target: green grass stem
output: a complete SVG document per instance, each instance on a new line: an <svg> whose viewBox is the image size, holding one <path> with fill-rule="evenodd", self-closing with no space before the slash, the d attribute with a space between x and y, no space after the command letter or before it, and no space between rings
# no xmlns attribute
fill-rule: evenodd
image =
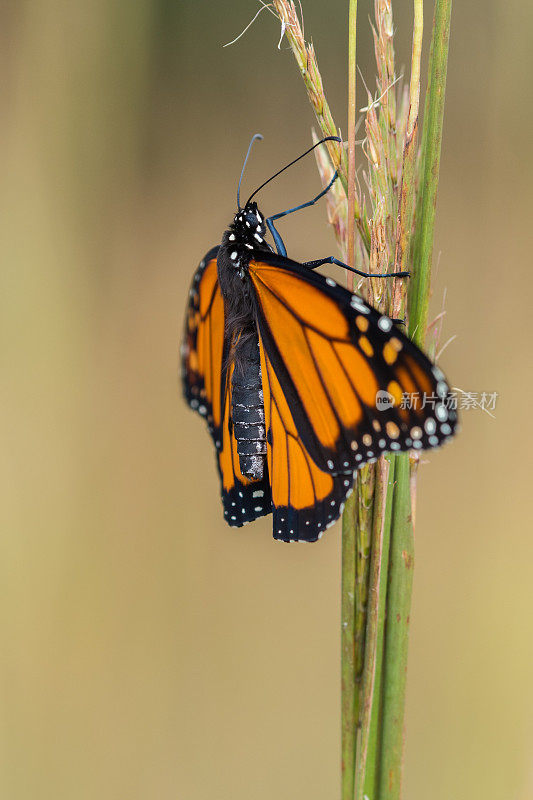
<svg viewBox="0 0 533 800"><path fill-rule="evenodd" d="M409 289L409 335L419 347L424 347L427 326L437 193L439 177L449 41L451 12L452 4L451 0L435 0L435 6L430 54L429 70L422 141L420 186L417 199L416 220L416 232L414 244L413 269Z"/></svg>
<svg viewBox="0 0 533 800"><path fill-rule="evenodd" d="M367 753L364 778L364 795L372 800L378 797L379 762L381 750L381 730L383 679L383 659L389 560L391 526L392 522L392 505L395 481L395 456L387 455L382 458L388 463L386 482L386 498L382 525L381 558L377 596L375 598L376 584L372 582L376 574L377 551L373 551L371 563L371 584L370 589L371 605L377 604L377 619L374 624L374 610L369 610L369 626L376 625L376 633L369 629L369 634L376 636L376 644L372 703L369 727ZM381 524L379 503L376 509L374 535ZM382 487L384 479L383 468L378 467L378 490Z"/></svg>
<svg viewBox="0 0 533 800"><path fill-rule="evenodd" d="M341 594L341 744L342 766L341 776L342 788L342 800L353 800L355 752L356 720L355 675L355 603L356 557L355 529L356 503L355 493L351 494L346 503L342 519Z"/></svg>
<svg viewBox="0 0 533 800"><path fill-rule="evenodd" d="M349 266L355 267L355 222L357 210L356 183L356 129L357 117L356 94L356 81L357 77L356 62L357 6L357 0L350 0L349 5L348 36L348 157L347 194L348 199L347 254Z"/></svg>
<svg viewBox="0 0 533 800"><path fill-rule="evenodd" d="M378 781L378 800L400 800L403 762L404 719L409 620L411 601L414 560L414 534L411 515L409 454L403 453L396 456L395 477L391 530L383 668L382 710L381 719L381 742Z"/></svg>
<svg viewBox="0 0 533 800"><path fill-rule="evenodd" d="M379 708L379 692L381 688L381 671L387 576L393 484L390 479L394 472L393 461L391 466L391 457L385 456L378 460L375 471L374 509L372 527L371 557L369 575L363 674L362 679L360 721L357 737L355 777L355 800L363 800L364 794L368 793L367 764L370 772L374 773L374 768L378 728L374 711ZM374 716L374 727L371 723ZM377 696L378 702L373 702Z"/></svg>
<svg viewBox="0 0 533 800"><path fill-rule="evenodd" d="M356 723L360 726L362 678L365 658L365 644L369 579L370 559L373 525L375 482L375 469L373 464L366 464L357 471L356 492L356 523L355 527L356 547L355 622L355 645Z"/></svg>

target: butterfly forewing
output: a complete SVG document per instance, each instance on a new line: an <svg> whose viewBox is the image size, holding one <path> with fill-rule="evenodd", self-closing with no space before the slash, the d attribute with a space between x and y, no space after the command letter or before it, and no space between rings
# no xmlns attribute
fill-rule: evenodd
<svg viewBox="0 0 533 800"><path fill-rule="evenodd" d="M224 336L224 304L218 281L216 255L219 248L214 248L204 258L194 276L189 295L182 351L182 375L184 395L190 406L206 419L216 449L225 519L231 526L240 526L271 511L270 489L267 476L260 481L251 481L241 474L236 443L230 418L231 400L231 364L228 369L228 346Z"/></svg>
<svg viewBox="0 0 533 800"><path fill-rule="evenodd" d="M258 326L267 359L278 380L280 394L285 397L291 410L294 426L303 445L319 469L334 474L349 471L375 458L383 452L434 447L447 440L455 428L456 414L450 407L448 386L443 375L386 316L380 315L360 298L321 275L297 263L274 255L263 261L250 262L249 272L256 293Z"/></svg>
<svg viewBox="0 0 533 800"><path fill-rule="evenodd" d="M212 249L201 262L193 277L186 311L184 336L182 347L182 376L184 395L190 406L205 418L211 434L216 442L220 430L221 422L223 347L224 349L224 303L218 282L216 257L219 247Z"/></svg>

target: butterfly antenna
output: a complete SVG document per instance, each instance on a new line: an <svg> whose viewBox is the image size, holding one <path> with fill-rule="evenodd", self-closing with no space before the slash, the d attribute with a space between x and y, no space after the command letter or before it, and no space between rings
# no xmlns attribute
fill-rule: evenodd
<svg viewBox="0 0 533 800"><path fill-rule="evenodd" d="M244 173L250 154L253 145L256 140L262 140L263 136L258 133L254 134L249 144L245 159L242 168L237 190L237 206L239 211L241 210L240 201L240 193L241 185Z"/></svg>
<svg viewBox="0 0 533 800"><path fill-rule="evenodd" d="M310 148L298 157L282 168L257 188L248 199L247 203L249 203L254 196L263 188L283 172L303 158L310 153L317 147L328 141L335 141L340 143L342 140L338 137L334 136L330 136L324 138L318 142L317 142Z"/></svg>

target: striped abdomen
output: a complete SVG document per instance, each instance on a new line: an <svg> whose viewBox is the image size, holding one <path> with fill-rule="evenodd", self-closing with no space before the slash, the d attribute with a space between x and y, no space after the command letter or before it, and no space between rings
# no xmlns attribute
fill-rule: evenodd
<svg viewBox="0 0 533 800"><path fill-rule="evenodd" d="M242 345L237 345L235 364L232 376L232 407L231 412L234 435L237 441L237 450L239 458L240 469L243 475L257 481L263 477L264 465L267 449L259 348L257 336L249 337Z"/></svg>

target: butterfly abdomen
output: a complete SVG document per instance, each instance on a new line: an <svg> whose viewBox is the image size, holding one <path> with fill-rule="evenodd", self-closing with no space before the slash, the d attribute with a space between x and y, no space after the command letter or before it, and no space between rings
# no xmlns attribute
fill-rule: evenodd
<svg viewBox="0 0 533 800"><path fill-rule="evenodd" d="M232 377L232 404L231 413L234 435L237 442L237 450L241 473L252 480L260 480L263 476L267 448L259 347L258 336L250 336L237 345L237 350Z"/></svg>

